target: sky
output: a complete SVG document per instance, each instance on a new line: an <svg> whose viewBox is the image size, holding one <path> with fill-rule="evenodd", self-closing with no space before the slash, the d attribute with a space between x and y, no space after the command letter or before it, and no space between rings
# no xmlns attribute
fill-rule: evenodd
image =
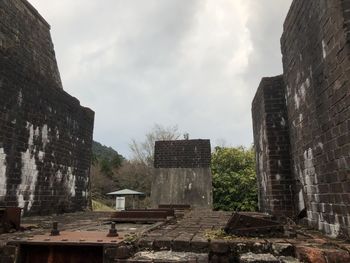
<svg viewBox="0 0 350 263"><path fill-rule="evenodd" d="M156 123L165 126L178 125L180 133L188 133L191 139L211 139L212 148L216 145L235 146L250 146L253 142L251 110L251 102L262 77L278 75L282 73L280 42L284 21L292 0L73 0L48 1L44 0L29 0L32 4L51 25L51 31L64 90L79 99L82 105L90 108L95 111L94 139L103 144L112 147L125 157L130 157L129 145L132 139L140 142Z"/></svg>

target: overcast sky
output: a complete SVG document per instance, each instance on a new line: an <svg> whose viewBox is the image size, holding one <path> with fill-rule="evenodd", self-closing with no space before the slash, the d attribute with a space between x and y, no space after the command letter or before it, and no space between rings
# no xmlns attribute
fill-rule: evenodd
<svg viewBox="0 0 350 263"><path fill-rule="evenodd" d="M129 156L129 144L132 138L142 140L155 123L167 126L178 125L180 131L189 133L191 138L202 138L211 139L212 147L223 142L233 146L242 145L249 146L253 143L251 112L251 101L262 77L278 75L282 72L280 48L280 39L284 20L292 0L61 0L57 1L39 0L29 0L50 24L58 62L64 89L80 100L82 105L89 107L96 112L94 139L117 150L121 154Z"/></svg>

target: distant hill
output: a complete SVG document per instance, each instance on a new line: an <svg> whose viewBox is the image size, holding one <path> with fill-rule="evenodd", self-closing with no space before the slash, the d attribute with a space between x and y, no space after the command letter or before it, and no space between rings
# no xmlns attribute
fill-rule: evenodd
<svg viewBox="0 0 350 263"><path fill-rule="evenodd" d="M94 141L93 140L92 151L95 159L102 160L112 161L114 158L118 156L121 160L125 160L126 159L115 150L111 147L108 147L98 142Z"/></svg>

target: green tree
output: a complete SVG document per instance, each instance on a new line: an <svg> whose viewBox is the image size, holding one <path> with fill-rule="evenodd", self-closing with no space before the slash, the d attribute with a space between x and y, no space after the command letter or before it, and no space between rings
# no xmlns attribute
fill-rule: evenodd
<svg viewBox="0 0 350 263"><path fill-rule="evenodd" d="M113 175L112 165L111 165L110 161L106 159L102 159L100 162L100 171L103 175L111 178Z"/></svg>
<svg viewBox="0 0 350 263"><path fill-rule="evenodd" d="M216 147L215 151L212 155L212 161L211 166L213 177L213 195L214 209L218 210L235 211L257 211L257 185L255 169L255 157L253 149L246 149L243 147L232 148L222 147Z"/></svg>
<svg viewBox="0 0 350 263"><path fill-rule="evenodd" d="M113 167L114 168L119 168L121 167L124 160L124 159L121 155L117 154L118 155L115 155L112 157L111 164Z"/></svg>

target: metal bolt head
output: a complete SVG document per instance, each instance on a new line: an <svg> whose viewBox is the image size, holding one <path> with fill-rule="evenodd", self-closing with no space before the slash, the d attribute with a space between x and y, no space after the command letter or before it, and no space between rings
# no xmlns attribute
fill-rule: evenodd
<svg viewBox="0 0 350 263"><path fill-rule="evenodd" d="M117 237L118 235L115 222L112 222L111 225L111 227L108 234L107 233L107 237Z"/></svg>
<svg viewBox="0 0 350 263"><path fill-rule="evenodd" d="M58 229L58 222L53 222L51 233L51 236L59 236L60 234L59 230Z"/></svg>

